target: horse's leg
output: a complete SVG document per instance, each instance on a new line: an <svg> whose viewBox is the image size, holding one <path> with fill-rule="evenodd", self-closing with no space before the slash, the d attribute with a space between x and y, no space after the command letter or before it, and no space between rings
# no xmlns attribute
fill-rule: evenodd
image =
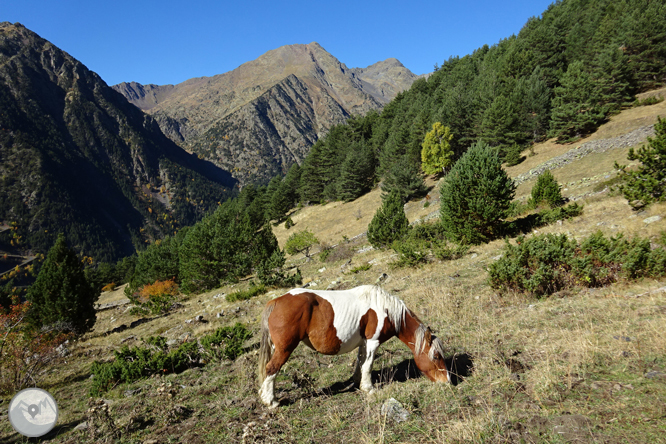
<svg viewBox="0 0 666 444"><path fill-rule="evenodd" d="M355 386L360 386L361 382L361 368L365 361L366 357L366 340L362 340L358 348L358 352L357 357L353 378Z"/></svg>
<svg viewBox="0 0 666 444"><path fill-rule="evenodd" d="M366 340L365 343L365 358L363 363L361 366L361 379L360 390L368 392L373 392L373 387L372 383L371 374L375 351L376 351L380 344L379 340Z"/></svg>
<svg viewBox="0 0 666 444"><path fill-rule="evenodd" d="M270 408L275 408L279 406L279 402L275 401L274 390L274 384L277 373L286 362L291 354L298 344L298 340L296 340L294 345L292 342L285 347L276 344L274 352L270 360L266 366L267 371L267 375L262 384L259 394L262 402Z"/></svg>

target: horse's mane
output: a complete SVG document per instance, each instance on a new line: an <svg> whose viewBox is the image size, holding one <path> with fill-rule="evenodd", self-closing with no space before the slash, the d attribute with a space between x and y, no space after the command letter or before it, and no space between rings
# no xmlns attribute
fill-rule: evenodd
<svg viewBox="0 0 666 444"><path fill-rule="evenodd" d="M418 354L422 353L424 349L427 342L426 337L426 333L429 329L421 322L415 333L415 342L414 346L415 350L414 353ZM432 362L435 357L435 353L438 353L440 357L444 357L444 350L442 342L439 338L435 338L430 340L430 349L428 353L428 357Z"/></svg>
<svg viewBox="0 0 666 444"><path fill-rule="evenodd" d="M405 316L408 309L407 308L402 300L390 294L378 286L367 286L360 297L371 305L377 306L387 313L389 319L398 333L404 324Z"/></svg>

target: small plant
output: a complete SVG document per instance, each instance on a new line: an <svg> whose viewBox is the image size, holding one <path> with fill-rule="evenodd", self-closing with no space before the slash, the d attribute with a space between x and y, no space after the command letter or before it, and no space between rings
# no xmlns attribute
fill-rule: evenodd
<svg viewBox="0 0 666 444"><path fill-rule="evenodd" d="M287 218L284 225L285 229L289 230L289 229L295 225L295 224L291 218L292 217L287 217Z"/></svg>
<svg viewBox="0 0 666 444"><path fill-rule="evenodd" d="M523 148L517 144L515 144L508 148L507 147L506 153L503 160L506 162L507 166L514 166L519 164L525 160L525 156L522 156L522 152Z"/></svg>
<svg viewBox="0 0 666 444"><path fill-rule="evenodd" d="M226 295L225 298L228 302L233 302L250 299L251 298L265 293L268 290L264 284L255 285L252 282L250 288L247 290L240 290Z"/></svg>
<svg viewBox="0 0 666 444"><path fill-rule="evenodd" d="M633 107L646 106L648 106L660 103L664 101L664 97L654 96L650 96L652 97L647 97L644 99L636 99L633 103Z"/></svg>
<svg viewBox="0 0 666 444"><path fill-rule="evenodd" d="M116 286L116 284L114 283L110 283L106 285L101 289L102 292L106 292L115 290Z"/></svg>
<svg viewBox="0 0 666 444"><path fill-rule="evenodd" d="M244 352L243 347L243 343L253 335L242 323L237 323L231 327L223 327L219 328L212 334L205 336L201 341L202 347L207 351L209 355L217 359L223 359L234 360Z"/></svg>
<svg viewBox="0 0 666 444"><path fill-rule="evenodd" d="M369 264L364 264L353 268L348 272L351 274L356 274L363 271L368 271L372 266L372 264L367 263Z"/></svg>

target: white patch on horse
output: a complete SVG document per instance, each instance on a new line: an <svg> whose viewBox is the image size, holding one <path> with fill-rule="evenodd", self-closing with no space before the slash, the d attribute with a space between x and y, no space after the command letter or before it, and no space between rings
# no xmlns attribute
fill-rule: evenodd
<svg viewBox="0 0 666 444"><path fill-rule="evenodd" d="M347 353L357 348L364 339L360 331L360 319L371 309L377 314L377 328L370 340L378 340L387 316L398 332L402 326L407 308L401 300L393 296L376 286L367 285L344 291L330 291L306 289L301 288L292 290L288 293L294 295L305 293L312 293L328 301L332 306L334 314L333 325L336 330L336 336L342 342L338 354Z"/></svg>

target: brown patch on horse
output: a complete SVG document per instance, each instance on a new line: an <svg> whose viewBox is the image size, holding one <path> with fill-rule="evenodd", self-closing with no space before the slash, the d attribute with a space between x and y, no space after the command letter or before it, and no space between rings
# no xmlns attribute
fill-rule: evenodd
<svg viewBox="0 0 666 444"><path fill-rule="evenodd" d="M276 353L283 350L287 357L296 347L300 341L304 341L318 352L331 355L339 352L341 343L336 334L336 330L333 325L334 312L331 304L324 299L312 293L301 293L294 295L288 293L275 300L276 306L269 320L269 326ZM269 368L268 374L272 374Z"/></svg>
<svg viewBox="0 0 666 444"><path fill-rule="evenodd" d="M362 336L366 339L371 339L376 333L378 325L378 318L376 313L373 309L369 309L367 313L360 319L360 328ZM388 316L384 318L384 323L378 338L379 342L382 343L395 336L395 329Z"/></svg>

